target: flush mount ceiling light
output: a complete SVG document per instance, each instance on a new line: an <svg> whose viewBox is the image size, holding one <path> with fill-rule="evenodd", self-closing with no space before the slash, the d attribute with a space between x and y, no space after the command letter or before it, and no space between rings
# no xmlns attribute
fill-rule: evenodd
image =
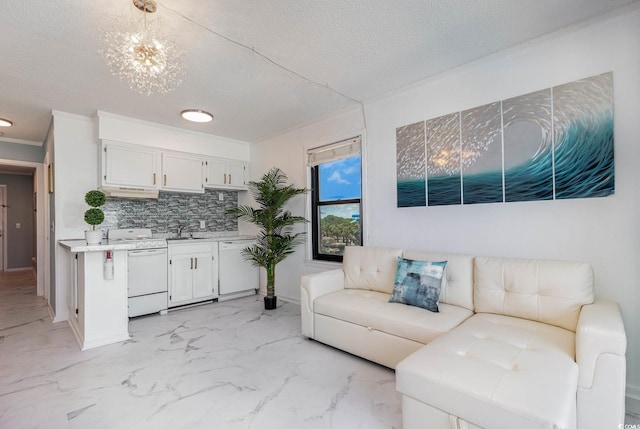
<svg viewBox="0 0 640 429"><path fill-rule="evenodd" d="M0 127L9 127L13 126L13 122L7 119L1 118L0 119Z"/></svg>
<svg viewBox="0 0 640 429"><path fill-rule="evenodd" d="M181 111L181 116L185 119L190 121L195 122L203 123L212 121L213 115L205 111L197 109L189 109Z"/></svg>
<svg viewBox="0 0 640 429"><path fill-rule="evenodd" d="M114 21L112 30L106 32L104 38L107 44L107 49L103 53L113 74L123 80L128 80L130 88L145 96L154 93L167 93L173 91L181 82L181 77L184 71L184 65L181 58L183 53L178 51L174 41L162 34L159 17L153 20L148 17L157 11L157 5L155 0L133 0L132 19L124 19L120 18Z"/></svg>

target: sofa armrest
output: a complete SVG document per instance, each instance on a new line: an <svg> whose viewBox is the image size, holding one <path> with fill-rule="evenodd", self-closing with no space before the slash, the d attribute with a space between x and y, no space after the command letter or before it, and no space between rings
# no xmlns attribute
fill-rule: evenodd
<svg viewBox="0 0 640 429"><path fill-rule="evenodd" d="M612 427L621 427L624 422L625 410L626 366L626 336L619 306L612 302L602 301L582 307L576 330L576 361L579 367L579 374L577 394L577 426L581 429L596 429Z"/></svg>
<svg viewBox="0 0 640 429"><path fill-rule="evenodd" d="M314 274L302 276L301 281L301 298L300 296L301 310L302 334L310 338L314 338L314 300L323 295L344 289L344 271L341 269L337 269Z"/></svg>
<svg viewBox="0 0 640 429"><path fill-rule="evenodd" d="M576 361L579 366L579 387L588 388L592 386L598 359L602 354L610 354L625 357L627 341L621 314L618 304L608 301L600 301L593 304L583 306L579 318L576 330Z"/></svg>

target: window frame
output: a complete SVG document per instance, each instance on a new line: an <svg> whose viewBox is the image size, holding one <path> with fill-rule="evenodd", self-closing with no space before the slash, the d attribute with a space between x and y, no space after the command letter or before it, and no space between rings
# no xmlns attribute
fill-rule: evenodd
<svg viewBox="0 0 640 429"><path fill-rule="evenodd" d="M318 164L311 167L311 231L312 261L318 261L337 262L341 263L343 260L343 255L334 255L324 254L319 252L319 246L321 238L319 209L323 206L345 204L358 204L360 217L359 215L358 221L360 230L360 241L359 245L362 246L364 241L363 220L363 206L362 202L363 188L363 183L362 179L363 173L363 160L362 153L360 153L360 198L340 199L320 201L320 191L319 174L320 166L325 163Z"/></svg>

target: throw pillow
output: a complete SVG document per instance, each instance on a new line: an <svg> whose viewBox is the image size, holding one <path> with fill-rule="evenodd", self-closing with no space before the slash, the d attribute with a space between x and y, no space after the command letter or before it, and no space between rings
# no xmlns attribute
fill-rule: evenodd
<svg viewBox="0 0 640 429"><path fill-rule="evenodd" d="M438 303L444 271L447 261L435 262L410 260L399 257L393 291L389 302L394 303L400 303L420 307L433 312L439 312Z"/></svg>

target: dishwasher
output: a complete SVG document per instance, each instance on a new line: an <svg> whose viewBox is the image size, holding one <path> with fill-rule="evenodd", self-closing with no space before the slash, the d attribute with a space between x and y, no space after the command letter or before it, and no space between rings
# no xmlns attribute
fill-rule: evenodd
<svg viewBox="0 0 640 429"><path fill-rule="evenodd" d="M219 242L219 301L247 296L256 294L259 287L259 271L258 267L253 266L252 262L245 260L242 254L242 250L254 242L250 240L231 240Z"/></svg>

